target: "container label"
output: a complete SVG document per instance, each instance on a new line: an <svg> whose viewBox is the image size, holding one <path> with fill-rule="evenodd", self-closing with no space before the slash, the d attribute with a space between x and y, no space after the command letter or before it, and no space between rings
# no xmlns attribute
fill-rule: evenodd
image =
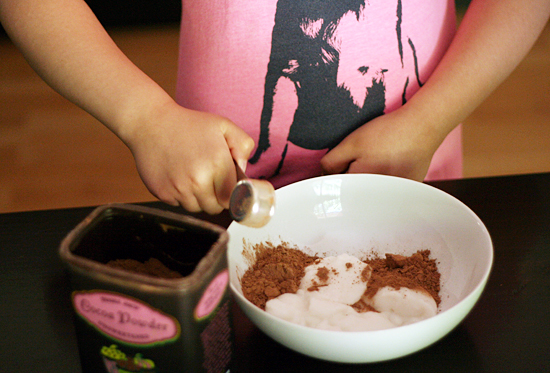
<svg viewBox="0 0 550 373"><path fill-rule="evenodd" d="M217 275L211 282L206 289L196 307L195 312L195 318L200 319L204 318L210 315L216 308L220 302L226 290L229 279L228 271L229 270L225 269Z"/></svg>
<svg viewBox="0 0 550 373"><path fill-rule="evenodd" d="M92 326L102 333L118 341L133 345L146 346L172 342L179 338L181 331L180 324L175 318L136 299L125 295L105 291L96 290L92 291L75 291L72 296L73 306L77 314Z"/></svg>

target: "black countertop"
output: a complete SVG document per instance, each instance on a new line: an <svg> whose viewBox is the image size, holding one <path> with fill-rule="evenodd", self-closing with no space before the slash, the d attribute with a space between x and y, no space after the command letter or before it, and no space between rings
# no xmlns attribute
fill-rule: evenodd
<svg viewBox="0 0 550 373"><path fill-rule="evenodd" d="M233 371L248 372L548 372L550 368L550 173L435 182L431 184L458 198L472 209L487 226L494 244L495 258L492 273L487 286L477 305L461 324L440 341L413 355L384 363L355 365L329 363L304 356L287 349L272 340L252 325L237 306L233 307L236 338L234 360L236 365ZM68 274L58 255L58 247L63 237L92 211L91 207L0 214L0 301L2 305L0 320L0 372L81 372L71 306ZM223 226L230 222L226 215L212 217L198 215ZM169 208L159 203L149 203L155 207Z"/></svg>

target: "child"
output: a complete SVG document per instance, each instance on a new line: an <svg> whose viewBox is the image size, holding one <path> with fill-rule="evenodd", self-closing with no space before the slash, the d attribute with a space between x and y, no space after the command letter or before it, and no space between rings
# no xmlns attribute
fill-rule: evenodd
<svg viewBox="0 0 550 373"><path fill-rule="evenodd" d="M117 48L83 0L0 0L0 17L5 29L41 77L60 93L95 116L126 143L134 155L138 171L149 190L162 201L194 211L217 213L226 207L236 179L233 158L253 177L266 177L278 186L323 173L362 172L389 174L413 179L461 177L460 130L459 125L513 70L530 49L549 18L550 0L473 0L455 36L453 0L325 0L231 0L222 3L183 0L180 63L176 101L132 64Z"/></svg>

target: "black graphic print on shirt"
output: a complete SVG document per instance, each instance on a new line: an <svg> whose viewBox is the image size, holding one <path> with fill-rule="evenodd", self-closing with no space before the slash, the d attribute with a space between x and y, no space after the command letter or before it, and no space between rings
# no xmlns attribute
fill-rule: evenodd
<svg viewBox="0 0 550 373"><path fill-rule="evenodd" d="M305 149L317 150L333 148L351 132L370 120L383 114L386 107L386 93L385 74L389 71L382 66L370 66L359 62L357 71L363 75L369 74L373 78L365 88L366 94L363 102L357 104L347 87L338 84L337 78L340 65L340 46L335 42L341 18L352 13L358 20L362 12L368 12L368 0L279 0L277 4L270 56L265 82L263 108L260 120L260 134L257 148L249 162L256 163L264 152L270 147L270 129L277 92L277 85L281 78L286 78L293 83L297 98L297 105L288 134L288 142ZM414 44L410 39L403 43L401 34L402 10L401 0L397 0L394 23L396 43L395 58L400 59L403 65L403 50L406 45L414 51ZM409 81L403 83L402 101L405 102L405 95ZM283 160L286 149L281 156L280 170ZM416 68L416 78L420 82Z"/></svg>

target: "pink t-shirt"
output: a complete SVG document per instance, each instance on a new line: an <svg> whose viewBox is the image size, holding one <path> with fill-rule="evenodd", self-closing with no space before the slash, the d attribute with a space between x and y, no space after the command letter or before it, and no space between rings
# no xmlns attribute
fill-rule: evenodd
<svg viewBox="0 0 550 373"><path fill-rule="evenodd" d="M293 0L228 0L224 2L204 1L183 1L178 79L176 99L182 106L225 116L243 128L257 143L246 171L251 178L268 178L277 187L321 174L319 159L352 131L375 117L394 110L404 104L426 81L445 52L456 31L454 0L349 0L345 1ZM437 179L462 177L461 131L459 127L448 136L434 156L427 179Z"/></svg>

